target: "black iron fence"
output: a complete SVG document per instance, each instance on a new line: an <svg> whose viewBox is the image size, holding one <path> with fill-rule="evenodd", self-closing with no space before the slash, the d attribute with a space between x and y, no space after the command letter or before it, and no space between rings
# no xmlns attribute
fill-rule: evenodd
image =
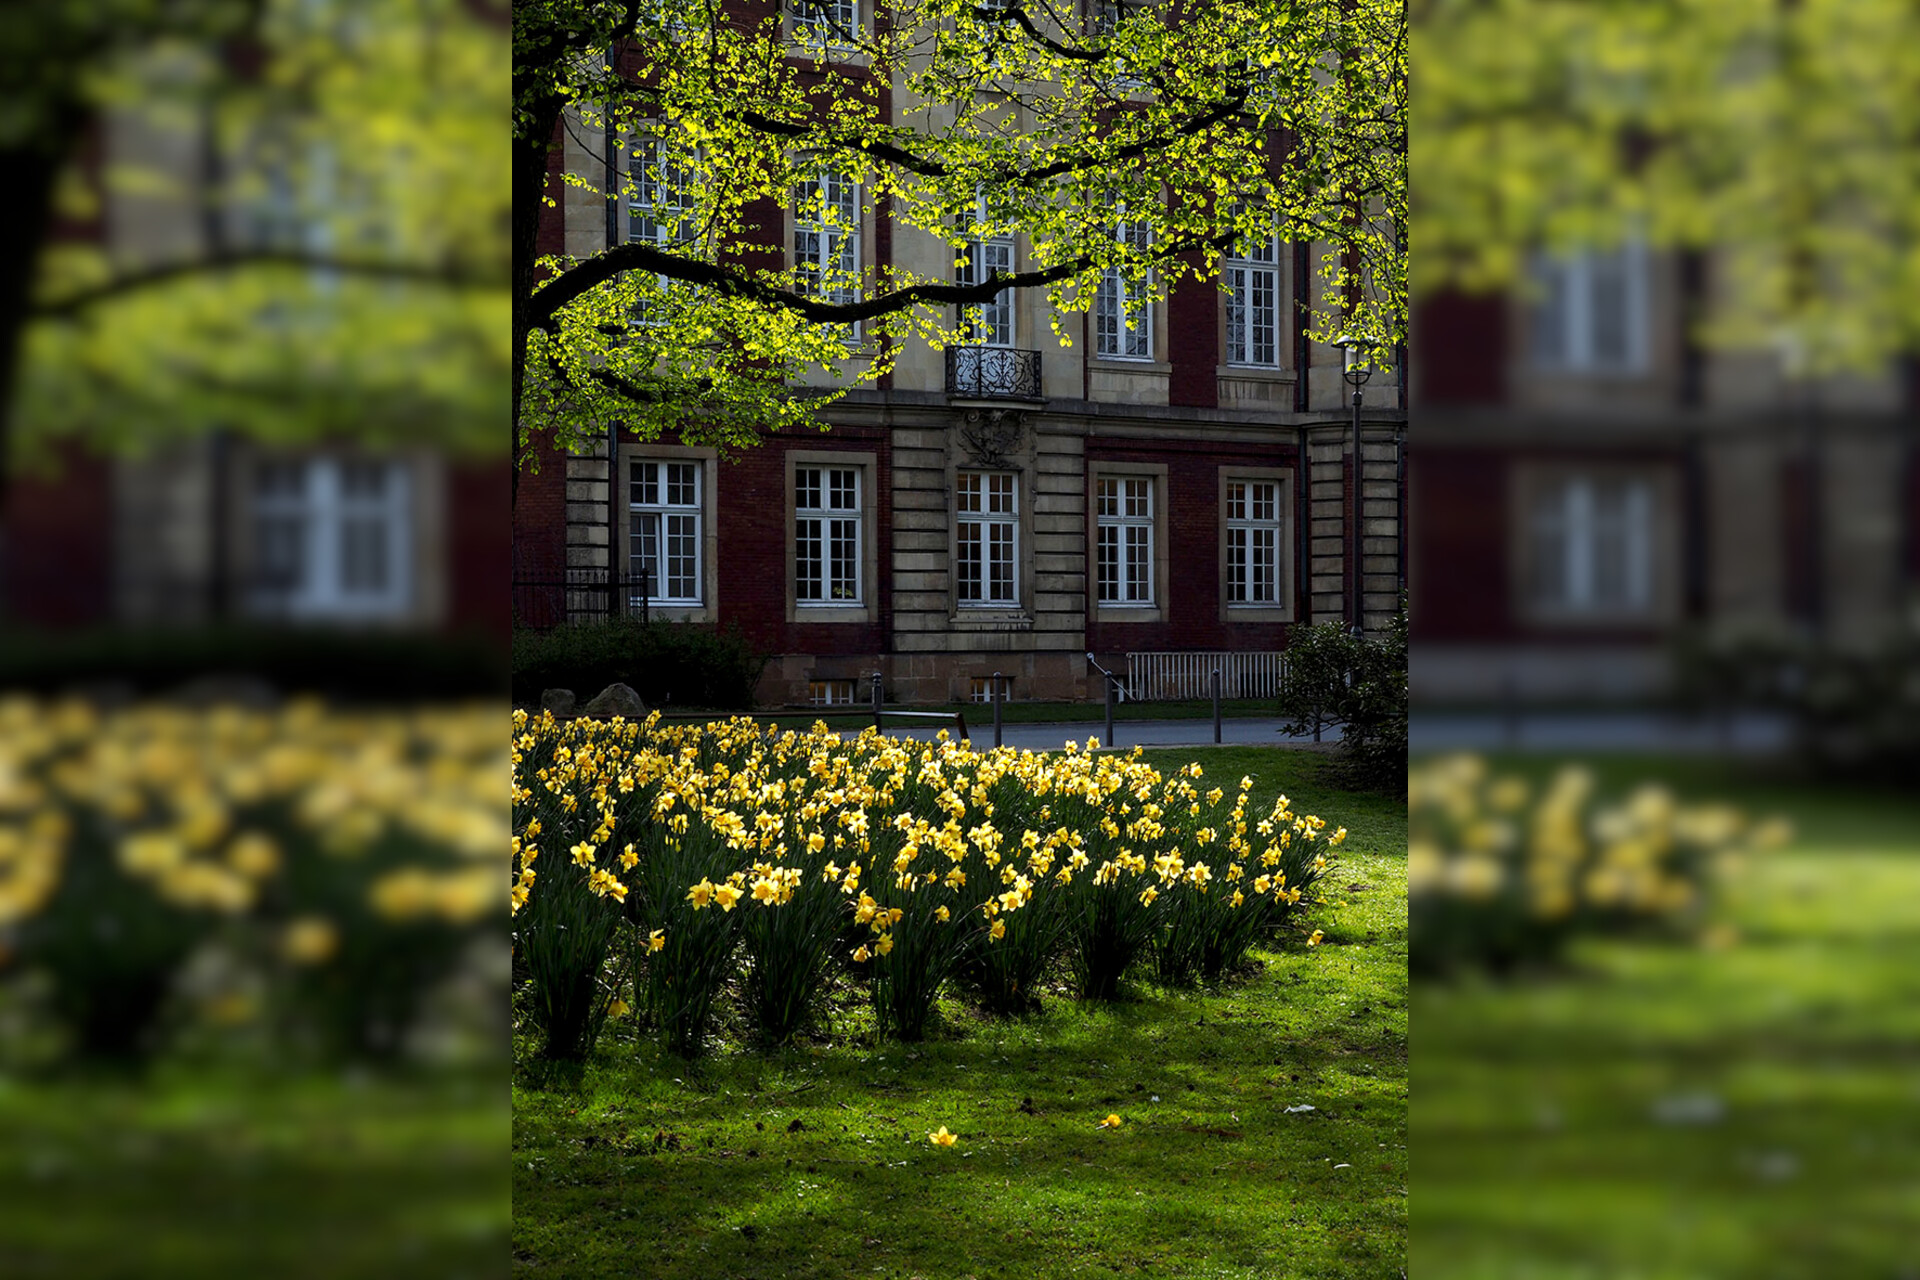
<svg viewBox="0 0 1920 1280"><path fill-rule="evenodd" d="M563 576L515 579L512 589L513 622L516 628L547 629L563 625L628 617L650 620L652 597L650 574L625 575L598 568L568 569Z"/></svg>
<svg viewBox="0 0 1920 1280"><path fill-rule="evenodd" d="M1042 398L1041 352L982 346L958 346L946 348L946 392L951 395L991 398L1037 400Z"/></svg>

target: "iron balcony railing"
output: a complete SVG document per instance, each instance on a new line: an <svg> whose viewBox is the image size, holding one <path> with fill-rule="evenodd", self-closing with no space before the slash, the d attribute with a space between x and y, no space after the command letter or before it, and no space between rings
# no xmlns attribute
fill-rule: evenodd
<svg viewBox="0 0 1920 1280"><path fill-rule="evenodd" d="M949 395L989 399L1039 400L1043 398L1041 378L1041 352L986 346L958 346L946 348L946 390Z"/></svg>

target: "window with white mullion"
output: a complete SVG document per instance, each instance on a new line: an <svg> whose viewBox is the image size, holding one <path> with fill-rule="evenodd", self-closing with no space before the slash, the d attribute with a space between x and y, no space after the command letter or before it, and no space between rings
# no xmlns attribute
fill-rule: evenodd
<svg viewBox="0 0 1920 1280"><path fill-rule="evenodd" d="M1227 360L1228 364L1277 368L1279 361L1279 247L1277 235L1270 235L1262 241L1238 244L1224 266L1229 288L1227 304Z"/></svg>
<svg viewBox="0 0 1920 1280"><path fill-rule="evenodd" d="M795 599L799 604L826 605L858 605L862 602L861 479L859 468L808 466L795 469Z"/></svg>
<svg viewBox="0 0 1920 1280"><path fill-rule="evenodd" d="M255 467L251 496L254 563L253 601L257 608L291 617L352 619L399 615L409 606L411 545L409 535L410 498L405 465L390 460L317 458L305 460L267 460Z"/></svg>
<svg viewBox="0 0 1920 1280"><path fill-rule="evenodd" d="M808 295L841 305L858 301L861 263L860 233L862 212L860 185L850 177L828 168L796 185L794 202L794 262L801 290ZM857 342L860 330L858 323L848 326L849 337Z"/></svg>
<svg viewBox="0 0 1920 1280"><path fill-rule="evenodd" d="M863 32L857 0L789 0L787 5L797 42L810 49L833 50L848 50L861 39Z"/></svg>
<svg viewBox="0 0 1920 1280"><path fill-rule="evenodd" d="M1273 607L1281 602L1280 558L1282 523L1278 481L1233 481L1226 485L1227 591L1229 605Z"/></svg>
<svg viewBox="0 0 1920 1280"><path fill-rule="evenodd" d="M626 212L620 223L627 242L646 244L664 251L684 253L697 239L693 169L665 138L654 135L636 137L624 152L626 179L621 188ZM634 317L637 323L657 323L661 318L645 299L636 304ZM655 276L661 291L674 287L671 276Z"/></svg>
<svg viewBox="0 0 1920 1280"><path fill-rule="evenodd" d="M701 583L702 515L700 463L635 459L630 469L630 522L628 574L635 604L644 597L662 605L699 605L702 601Z"/></svg>
<svg viewBox="0 0 1920 1280"><path fill-rule="evenodd" d="M1614 249L1570 255L1540 255L1532 267L1536 292L1532 316L1532 356L1540 367L1583 373L1633 373L1646 367L1648 331L1648 269L1644 244L1631 240Z"/></svg>
<svg viewBox="0 0 1920 1280"><path fill-rule="evenodd" d="M1132 283L1118 265L1108 267L1100 277L1095 300L1095 354L1101 358L1150 360L1153 356L1152 313L1145 280ZM1116 240L1140 254L1148 253L1152 239L1150 226L1122 217L1116 224Z"/></svg>
<svg viewBox="0 0 1920 1280"><path fill-rule="evenodd" d="M1546 488L1537 503L1532 518L1533 568L1531 587L1536 602L1545 607L1575 612L1642 611L1652 606L1652 498L1650 485L1644 479L1572 477Z"/></svg>
<svg viewBox="0 0 1920 1280"><path fill-rule="evenodd" d="M965 607L1018 607L1018 510L1017 477L1011 472L962 472L957 475L957 523L956 573L958 602Z"/></svg>
<svg viewBox="0 0 1920 1280"><path fill-rule="evenodd" d="M1117 606L1150 606L1153 602L1154 535L1153 482L1149 477L1098 477L1096 483L1096 576L1099 603Z"/></svg>
<svg viewBox="0 0 1920 1280"><path fill-rule="evenodd" d="M982 282L995 272L1010 274L1015 270L1015 246L1012 237L992 237L973 241L968 245L957 274L957 283L964 286ZM1016 341L1013 296L1012 290L1003 290L987 302L979 305L979 318L976 323L970 313L966 317L966 334L970 341L993 347L1012 347Z"/></svg>

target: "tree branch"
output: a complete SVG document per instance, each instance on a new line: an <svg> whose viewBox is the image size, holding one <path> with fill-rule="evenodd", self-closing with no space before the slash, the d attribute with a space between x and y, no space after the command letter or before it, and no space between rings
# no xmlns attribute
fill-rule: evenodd
<svg viewBox="0 0 1920 1280"><path fill-rule="evenodd" d="M919 304L966 305L988 302L1004 290L1039 287L1071 279L1095 265L1090 254L1051 267L1027 272L993 272L976 284L962 285L925 282L881 293L852 303L833 303L781 289L735 269L670 253L644 242L629 242L605 251L551 278L531 295L530 306L531 327L553 334L557 313L593 289L630 270L650 272L715 291L721 295L785 309L816 323L850 323L875 319ZM1223 248L1235 238L1231 231L1211 237L1165 243L1149 255L1149 261L1161 262L1198 250Z"/></svg>
<svg viewBox="0 0 1920 1280"><path fill-rule="evenodd" d="M383 279L435 282L458 288L497 287L506 284L493 273L472 273L452 264L434 264L340 258L297 251L265 250L238 250L144 267L61 297L32 305L27 313L34 318L59 318L71 316L99 303L192 276L217 273L258 266L289 266Z"/></svg>

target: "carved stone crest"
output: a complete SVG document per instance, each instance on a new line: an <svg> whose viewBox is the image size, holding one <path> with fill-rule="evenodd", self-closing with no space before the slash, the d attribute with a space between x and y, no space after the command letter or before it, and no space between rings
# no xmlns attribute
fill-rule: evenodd
<svg viewBox="0 0 1920 1280"><path fill-rule="evenodd" d="M1024 410L1009 408L975 408L965 412L958 430L959 442L974 462L983 466L1004 467L1009 464L1008 456L1020 447L1026 428L1026 414Z"/></svg>

